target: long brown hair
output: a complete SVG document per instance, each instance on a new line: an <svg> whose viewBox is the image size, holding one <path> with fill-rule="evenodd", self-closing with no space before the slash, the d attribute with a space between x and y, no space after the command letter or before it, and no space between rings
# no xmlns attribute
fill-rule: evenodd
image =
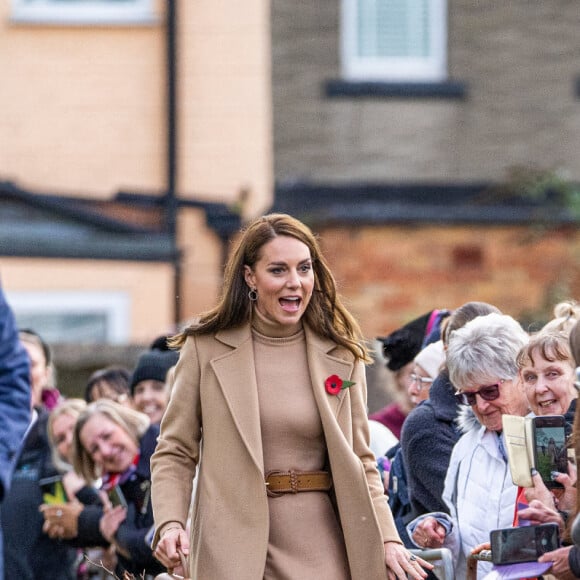
<svg viewBox="0 0 580 580"><path fill-rule="evenodd" d="M181 347L188 336L199 334L209 334L221 330L238 326L250 320L252 304L248 296L249 289L245 281L244 271L246 265L253 269L261 255L261 249L266 243L279 236L289 236L301 241L309 248L313 266L315 284L313 294L304 316L306 323L317 333L332 340L350 351L356 358L370 363L370 357L362 339L362 335L358 324L343 304L337 292L335 280L321 251L317 239L308 227L297 219L285 214L269 214L256 219L245 229L225 268L222 295L217 305L169 341L172 347Z"/></svg>

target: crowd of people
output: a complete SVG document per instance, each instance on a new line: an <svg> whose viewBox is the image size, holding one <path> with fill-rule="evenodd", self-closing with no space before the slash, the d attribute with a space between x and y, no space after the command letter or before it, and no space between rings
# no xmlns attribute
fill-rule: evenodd
<svg viewBox="0 0 580 580"><path fill-rule="evenodd" d="M491 530L555 522L560 530L561 546L537 557L538 569L524 577L580 578L580 545L575 545L573 525L577 517L576 460L580 454L580 419L575 416L580 360L580 305L571 299L555 306L553 319L533 332L492 304L472 300L456 308L435 308L379 340L382 352L376 355L390 370L396 396L388 406L368 415L365 366L373 357L357 323L342 302L315 235L300 221L279 213L258 218L245 229L226 266L222 296L217 305L174 336L159 336L131 367L111 366L94 371L77 399L60 395L50 347L34 329L19 329L0 287L0 543L0 578L87 580L102 578L152 578L170 571L192 578L392 580L442 578L441 568L421 557L422 550L449 549L457 579L466 578L470 559L488 549ZM513 481L503 424L505 416L528 417L563 415L569 451L548 485L533 468L530 487L518 487ZM477 578L496 578L498 566L483 559L477 564Z"/></svg>

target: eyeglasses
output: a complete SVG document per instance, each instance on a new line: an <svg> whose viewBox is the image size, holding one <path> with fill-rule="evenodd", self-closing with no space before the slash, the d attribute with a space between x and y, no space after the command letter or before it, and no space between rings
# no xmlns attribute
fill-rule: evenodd
<svg viewBox="0 0 580 580"><path fill-rule="evenodd" d="M411 373L410 376L411 383L418 383L418 386L419 390L425 386L426 386L430 385L433 381L433 379L428 377L422 377L414 373Z"/></svg>
<svg viewBox="0 0 580 580"><path fill-rule="evenodd" d="M498 383L491 385L481 387L480 389L474 392L467 392L457 393L455 396L458 403L467 406L472 406L476 404L476 395L479 395L484 401L492 401L497 399L500 395L499 386L505 382L502 378Z"/></svg>

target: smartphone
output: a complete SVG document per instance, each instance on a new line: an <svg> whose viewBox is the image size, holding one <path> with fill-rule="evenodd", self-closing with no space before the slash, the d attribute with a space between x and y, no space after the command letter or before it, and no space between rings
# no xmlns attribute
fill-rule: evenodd
<svg viewBox="0 0 580 580"><path fill-rule="evenodd" d="M111 503L113 507L118 506L122 506L127 508L127 502L121 489L119 485L116 485L108 491L108 496Z"/></svg>
<svg viewBox="0 0 580 580"><path fill-rule="evenodd" d="M43 498L43 503L48 504L62 504L67 502L67 496L62 481L62 476L60 475L39 479L39 485L41 489Z"/></svg>
<svg viewBox="0 0 580 580"><path fill-rule="evenodd" d="M492 559L493 564L510 564L535 561L544 553L559 549L559 525L550 523L537 525L500 529L491 531L490 536Z"/></svg>
<svg viewBox="0 0 580 580"><path fill-rule="evenodd" d="M545 484L549 489L558 488L563 488L563 485L557 482L552 480L552 472L558 472L567 473L566 421L563 415L551 415L549 416L537 416L532 419L533 425L533 430L534 459L535 467Z"/></svg>

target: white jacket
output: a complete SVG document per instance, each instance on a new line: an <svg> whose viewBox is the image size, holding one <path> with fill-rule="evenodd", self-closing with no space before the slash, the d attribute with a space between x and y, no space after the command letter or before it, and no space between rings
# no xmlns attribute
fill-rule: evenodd
<svg viewBox="0 0 580 580"><path fill-rule="evenodd" d="M444 486L443 499L449 507L451 518L447 517L452 525L451 532L447 534L444 546L452 550L455 566L455 578L466 578L466 558L474 547L489 540L490 530L511 527L513 519L517 490L517 486L513 485L507 460L502 453L499 442L500 437L496 432L488 431L477 422L477 428L472 428L459 439L453 450ZM491 569L491 563L479 562L477 579L484 577ZM434 515L439 519L447 514L425 514L409 524L408 530L412 531L418 523L428 515Z"/></svg>

